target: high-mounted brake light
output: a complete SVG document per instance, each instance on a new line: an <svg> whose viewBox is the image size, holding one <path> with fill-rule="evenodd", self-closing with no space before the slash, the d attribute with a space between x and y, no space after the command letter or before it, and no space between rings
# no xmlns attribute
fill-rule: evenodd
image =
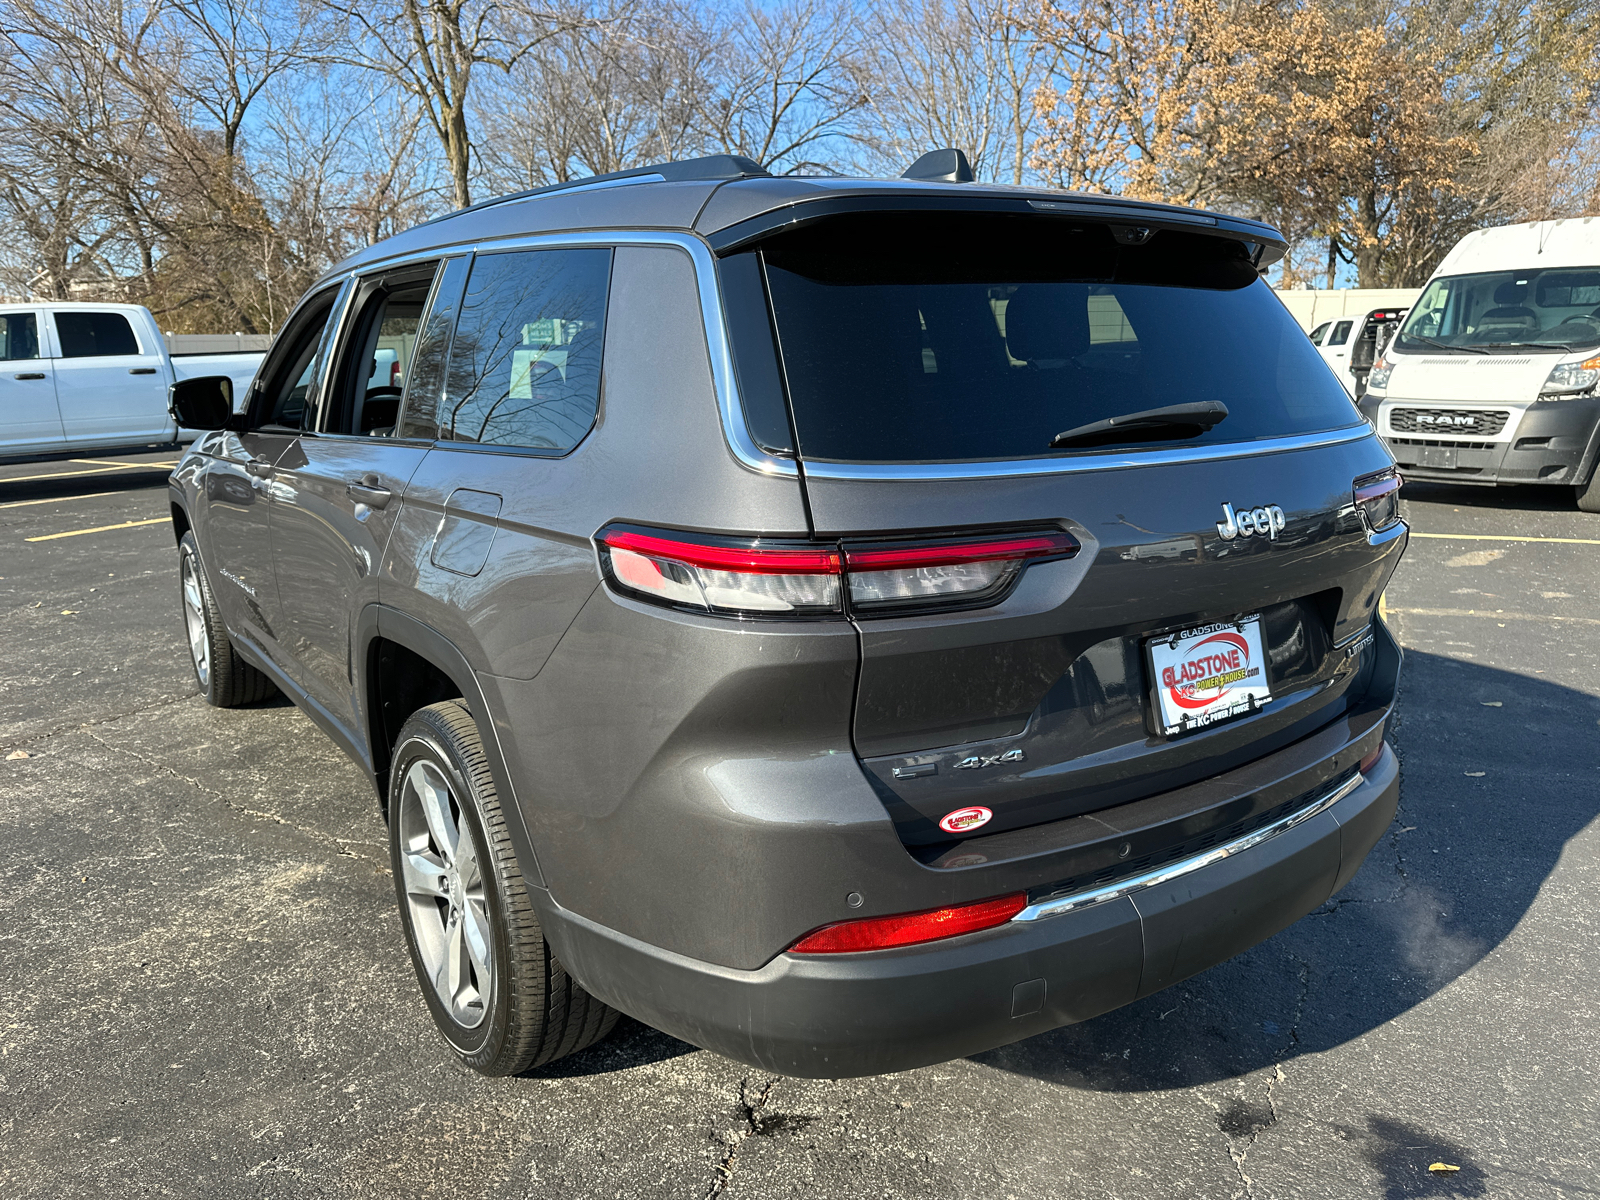
<svg viewBox="0 0 1600 1200"><path fill-rule="evenodd" d="M774 616L813 616L843 613L843 585L847 582L850 610L872 614L940 607L968 607L998 602L1030 560L1069 557L1080 549L1077 541L1058 529L989 536L863 544L823 545L774 540L717 538L613 526L599 534L602 563L613 586L639 598L705 612Z"/></svg>
<svg viewBox="0 0 1600 1200"><path fill-rule="evenodd" d="M1380 532L1393 526L1400 521L1399 501L1403 480L1398 471L1391 469L1355 480L1353 487L1353 499L1364 523L1370 532Z"/></svg>
<svg viewBox="0 0 1600 1200"><path fill-rule="evenodd" d="M847 921L822 927L802 938L790 948L790 953L803 954L847 953L892 948L940 940L1005 924L1028 904L1025 892L982 901L906 914Z"/></svg>

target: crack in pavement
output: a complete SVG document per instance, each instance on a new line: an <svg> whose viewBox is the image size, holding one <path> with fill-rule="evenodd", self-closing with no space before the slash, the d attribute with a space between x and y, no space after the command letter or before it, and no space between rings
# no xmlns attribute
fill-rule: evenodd
<svg viewBox="0 0 1600 1200"><path fill-rule="evenodd" d="M7 751L25 748L79 730L89 731L93 728L157 709L184 702L199 695L200 691L196 688L182 694L152 701L143 701L129 708L85 722L64 724L42 733L32 735L19 742L6 746Z"/></svg>
<svg viewBox="0 0 1600 1200"><path fill-rule="evenodd" d="M189 785L202 794L214 798L221 806L238 814L275 823L318 840L325 840L334 846L339 857L365 859L370 856L358 854L350 849L350 845L375 845L379 843L344 839L324 831L292 821L279 814L255 809L231 801L222 792L178 771L169 765L155 760L131 748L116 746L102 738L88 727L83 727L87 736L108 751L128 756L156 771L160 772Z"/></svg>
<svg viewBox="0 0 1600 1200"><path fill-rule="evenodd" d="M740 1081L739 1102L746 1128L728 1132L723 1138L729 1149L713 1170L714 1177L707 1194L707 1200L717 1200L731 1184L737 1165L739 1147L750 1137L769 1137L786 1132L796 1132L811 1123L814 1118L806 1115L768 1111L768 1104L782 1077L774 1077L766 1083L752 1101L750 1079L747 1075Z"/></svg>

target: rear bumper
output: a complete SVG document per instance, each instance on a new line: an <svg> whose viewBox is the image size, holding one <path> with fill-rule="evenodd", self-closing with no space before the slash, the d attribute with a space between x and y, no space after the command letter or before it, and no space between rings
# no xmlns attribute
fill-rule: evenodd
<svg viewBox="0 0 1600 1200"><path fill-rule="evenodd" d="M919 947L856 954L809 956L781 954L758 970L738 970L699 961L643 943L570 912L534 888L546 930L560 960L594 995L668 1033L761 1069L806 1077L847 1077L899 1071L980 1052L1106 1012L1220 963L1277 932L1319 906L1350 879L1393 817L1398 795L1398 764L1388 748L1350 794L1267 839L1174 878L1073 910Z"/></svg>
<svg viewBox="0 0 1600 1200"><path fill-rule="evenodd" d="M1570 485L1585 483L1593 469L1600 418L1600 396L1537 402L1514 414L1503 438L1485 442L1463 432L1456 440L1446 436L1397 434L1383 431L1380 412L1383 401L1365 397L1360 409L1380 431L1406 478L1466 484L1519 483ZM1481 409L1487 405L1475 402L1463 409ZM1452 407L1442 403L1434 407Z"/></svg>

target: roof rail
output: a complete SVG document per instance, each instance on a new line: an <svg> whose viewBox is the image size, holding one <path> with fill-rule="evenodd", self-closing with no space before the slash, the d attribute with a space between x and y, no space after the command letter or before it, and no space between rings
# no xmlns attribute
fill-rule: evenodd
<svg viewBox="0 0 1600 1200"><path fill-rule="evenodd" d="M502 204L571 191L600 189L639 183L664 182L723 181L751 177L771 177L759 163L744 156L723 154L650 165L573 180L496 197L442 215L422 224L429 224Z"/></svg>

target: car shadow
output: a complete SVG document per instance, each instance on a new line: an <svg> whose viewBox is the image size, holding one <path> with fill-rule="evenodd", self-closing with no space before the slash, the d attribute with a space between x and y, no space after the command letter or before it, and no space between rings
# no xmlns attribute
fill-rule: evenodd
<svg viewBox="0 0 1600 1200"><path fill-rule="evenodd" d="M1578 512L1574 489L1569 486L1536 485L1480 486L1458 485L1416 480L1406 480L1402 496L1408 500L1483 509L1548 512Z"/></svg>
<svg viewBox="0 0 1600 1200"><path fill-rule="evenodd" d="M1569 841L1600 814L1599 698L1540 678L1414 651L1407 653L1392 737L1403 764L1399 815L1350 885L1319 910L1241 956L1119 1010L973 1057L986 1066L1072 1087L1121 1092L1158 1091L1214 1082L1341 1046L1409 1010L1467 972L1504 940L1527 912ZM1471 1195L1472 1191L1401 1191L1392 1195ZM1449 1186L1468 1186L1458 1174Z"/></svg>
<svg viewBox="0 0 1600 1200"><path fill-rule="evenodd" d="M165 488L173 468L166 463L146 465L142 464L98 470L65 462L59 465L59 475L55 469L41 472L55 477L12 480L0 473L0 503L23 501L45 501L80 497L90 495L138 492Z"/></svg>
<svg viewBox="0 0 1600 1200"><path fill-rule="evenodd" d="M698 1052L698 1048L624 1015L610 1035L590 1048L519 1074L518 1078L537 1079L565 1079L609 1074L626 1069L655 1063Z"/></svg>

